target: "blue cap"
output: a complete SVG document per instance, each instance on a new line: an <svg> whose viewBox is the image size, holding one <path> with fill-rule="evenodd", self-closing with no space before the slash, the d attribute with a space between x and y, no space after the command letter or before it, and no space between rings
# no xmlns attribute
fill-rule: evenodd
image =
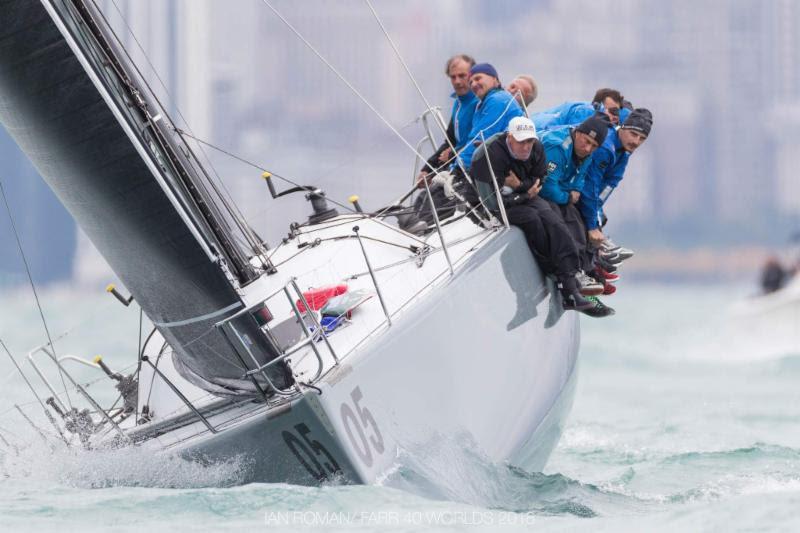
<svg viewBox="0 0 800 533"><path fill-rule="evenodd" d="M480 63L473 66L470 71L470 75L481 73L491 76L499 80L499 76L495 68L491 64L487 63Z"/></svg>

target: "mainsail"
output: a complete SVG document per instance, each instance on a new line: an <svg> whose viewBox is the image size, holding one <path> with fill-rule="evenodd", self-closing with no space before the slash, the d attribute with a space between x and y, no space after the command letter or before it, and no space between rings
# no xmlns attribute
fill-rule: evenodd
<svg viewBox="0 0 800 533"><path fill-rule="evenodd" d="M0 0L0 120L174 350L174 362L185 378L214 393L239 395L256 393L256 384L242 378L246 371L274 359L278 353L248 313L231 321L248 343L246 359L213 325L243 308L236 287L247 284L259 275L248 262L247 252L236 244L229 224L202 183L202 168L191 158L191 152L167 125L169 119L115 45L95 8L82 0ZM282 367L270 370L272 382L284 387L289 379Z"/></svg>

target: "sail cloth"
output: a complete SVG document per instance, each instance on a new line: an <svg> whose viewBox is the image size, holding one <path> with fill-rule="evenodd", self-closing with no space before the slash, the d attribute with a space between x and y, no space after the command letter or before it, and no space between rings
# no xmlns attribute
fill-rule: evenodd
<svg viewBox="0 0 800 533"><path fill-rule="evenodd" d="M210 228L225 226L217 221L209 221L187 190L147 144L144 115L124 100L129 98L102 67L96 44L79 34L70 0L44 0L57 16L52 19L42 2L30 0L0 0L3 23L0 27L0 120L133 296L172 347L177 367L188 380L216 394L256 394L254 384L242 378L247 369L271 360L278 354L248 313L232 322L250 345L236 351L213 325L241 309L241 301L229 276L221 266L232 257L222 252L225 245ZM283 387L289 379L282 367L271 369L271 379ZM189 180L193 169L186 169Z"/></svg>

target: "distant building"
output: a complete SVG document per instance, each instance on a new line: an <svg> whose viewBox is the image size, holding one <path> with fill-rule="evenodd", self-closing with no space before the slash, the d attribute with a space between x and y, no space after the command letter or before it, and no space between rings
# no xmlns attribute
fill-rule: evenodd
<svg viewBox="0 0 800 533"><path fill-rule="evenodd" d="M36 283L49 283L68 280L72 277L72 267L76 244L75 223L7 132L0 126L0 177L28 263ZM15 284L27 282L25 269L5 206L0 201L0 281L0 285Z"/></svg>

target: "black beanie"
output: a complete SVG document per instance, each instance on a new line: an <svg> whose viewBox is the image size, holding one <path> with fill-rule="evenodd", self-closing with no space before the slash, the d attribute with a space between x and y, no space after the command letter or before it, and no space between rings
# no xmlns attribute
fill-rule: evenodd
<svg viewBox="0 0 800 533"><path fill-rule="evenodd" d="M632 111L622 125L622 128L631 129L640 132L646 136L649 136L653 122L652 114L648 109L642 108L638 108Z"/></svg>
<svg viewBox="0 0 800 533"><path fill-rule="evenodd" d="M600 145L602 145L607 135L609 124L609 122L596 116L591 116L579 125L576 129L576 131L589 135L593 139Z"/></svg>

